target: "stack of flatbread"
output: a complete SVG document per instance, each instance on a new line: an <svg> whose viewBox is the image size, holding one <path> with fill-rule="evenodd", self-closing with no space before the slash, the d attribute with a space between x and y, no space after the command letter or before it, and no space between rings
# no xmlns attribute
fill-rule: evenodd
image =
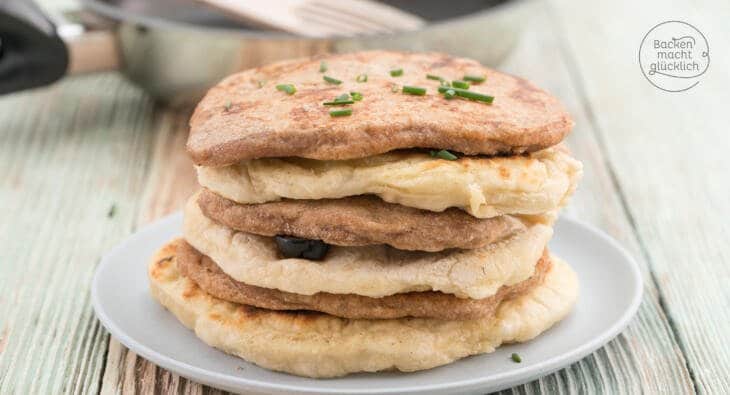
<svg viewBox="0 0 730 395"><path fill-rule="evenodd" d="M576 276L569 266L546 249L558 211L568 201L581 174L581 165L559 144L572 128L572 120L555 98L524 80L486 68L474 61L445 55L373 51L282 62L232 75L210 90L193 115L187 149L196 163L201 190L188 201L184 211L184 238L169 242L153 258L149 267L152 295L207 344L266 368L311 377L334 377L354 372L391 370L416 371L445 364L469 355L491 352L503 343L529 341L569 314L579 292Z"/></svg>

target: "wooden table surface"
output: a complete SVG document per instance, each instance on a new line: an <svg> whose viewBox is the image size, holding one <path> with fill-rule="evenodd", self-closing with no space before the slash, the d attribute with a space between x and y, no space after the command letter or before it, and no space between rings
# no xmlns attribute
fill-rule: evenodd
<svg viewBox="0 0 730 395"><path fill-rule="evenodd" d="M730 386L730 167L724 159L730 148L730 60L728 56L730 3L645 1L569 2L556 0L539 4L519 45L498 68L529 78L561 98L574 116L576 126L567 143L585 166L585 175L569 208L564 212L600 227L621 242L639 262L644 277L645 295L638 314L626 331L594 354L556 373L510 390L517 393L728 393ZM0 321L0 393L213 393L218 391L185 380L137 357L111 338L96 320L89 302L90 281L101 256L140 226L175 210L196 187L191 164L183 152L189 110L169 109L153 102L144 92L113 72L66 79L50 87L0 98ZM643 35L658 22L679 18L694 24L707 36L712 53L710 68L700 84L687 92L673 94L658 90L644 79L637 63L637 51ZM477 36L453 45L486 46L496 38ZM252 59L271 58L268 46L251 45ZM356 49L357 43L329 48L333 51Z"/></svg>

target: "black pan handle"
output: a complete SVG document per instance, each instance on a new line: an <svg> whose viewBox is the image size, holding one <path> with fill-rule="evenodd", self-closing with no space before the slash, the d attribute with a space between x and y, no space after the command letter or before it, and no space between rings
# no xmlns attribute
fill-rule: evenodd
<svg viewBox="0 0 730 395"><path fill-rule="evenodd" d="M32 0L2 0L0 4L0 94L47 85L57 80L65 74L69 63L69 55L65 44L57 34L55 25L46 17L38 6Z"/></svg>

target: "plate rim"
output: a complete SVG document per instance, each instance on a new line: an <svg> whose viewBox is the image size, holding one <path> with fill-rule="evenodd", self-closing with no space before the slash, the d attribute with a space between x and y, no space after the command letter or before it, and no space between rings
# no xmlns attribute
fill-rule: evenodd
<svg viewBox="0 0 730 395"><path fill-rule="evenodd" d="M143 226L116 245L104 255L95 269L91 287L91 301L95 315L105 329L117 340L130 350L161 367L192 380L220 388L239 390L243 388L258 390L281 391L304 394L311 393L342 394L380 394L409 393L477 388L487 381L494 382L496 390L507 388L523 381L526 374L536 374L535 379L546 375L567 366L588 355L609 342L624 330L636 314L643 299L643 278L637 262L621 244L602 230L584 221L568 216L560 217L556 223L565 222L581 228L610 245L623 257L632 279L631 288L633 295L629 306L615 323L581 346L551 357L537 364L487 376L481 376L470 379L445 383L413 386L407 388L370 390L366 388L330 389L326 388L312 389L290 384L282 384L234 376L209 370L182 362L154 350L128 336L104 310L100 304L98 287L101 274L110 264L110 259L129 244L159 228L163 228L170 222L180 221L183 212L178 211ZM207 378L201 381L199 377Z"/></svg>

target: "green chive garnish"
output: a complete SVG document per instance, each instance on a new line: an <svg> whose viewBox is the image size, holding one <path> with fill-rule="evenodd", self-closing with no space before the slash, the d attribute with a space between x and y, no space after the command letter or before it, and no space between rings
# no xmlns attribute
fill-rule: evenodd
<svg viewBox="0 0 730 395"><path fill-rule="evenodd" d="M356 77L356 81L360 83L367 82L368 80L368 75L366 74L361 74Z"/></svg>
<svg viewBox="0 0 730 395"><path fill-rule="evenodd" d="M430 74L426 74L426 78L432 80L444 81L442 77Z"/></svg>
<svg viewBox="0 0 730 395"><path fill-rule="evenodd" d="M322 73L326 72L328 69L327 63L323 61L320 62L319 72Z"/></svg>
<svg viewBox="0 0 730 395"><path fill-rule="evenodd" d="M354 101L360 101L363 99L363 95L359 92L352 91L354 92L350 92L350 95Z"/></svg>
<svg viewBox="0 0 730 395"><path fill-rule="evenodd" d="M453 99L454 98L456 94L454 90L452 89L447 89L444 93L444 97L449 100Z"/></svg>
<svg viewBox="0 0 730 395"><path fill-rule="evenodd" d="M399 89L398 85L394 85L396 84L392 85L391 90L394 94L395 93L399 91Z"/></svg>
<svg viewBox="0 0 730 395"><path fill-rule="evenodd" d="M353 104L354 102L347 93L344 93L334 98L336 99L332 101L328 102L324 102L323 105L340 105Z"/></svg>
<svg viewBox="0 0 730 395"><path fill-rule="evenodd" d="M346 108L348 109L334 110L330 111L329 113L331 117L335 117L348 116L352 114L352 109L350 108Z"/></svg>
<svg viewBox="0 0 730 395"><path fill-rule="evenodd" d="M407 86L403 85L402 92L407 94L416 95L425 95L427 90L424 88L411 86Z"/></svg>
<svg viewBox="0 0 730 395"><path fill-rule="evenodd" d="M403 75L403 69L401 68L397 69L394 69L390 71L390 75L393 77L398 77Z"/></svg>
<svg viewBox="0 0 730 395"><path fill-rule="evenodd" d="M451 82L451 85L456 88L467 89L469 89L470 85L469 83L464 81L459 80L455 80Z"/></svg>
<svg viewBox="0 0 730 395"><path fill-rule="evenodd" d="M473 75L465 75L463 78L464 81L468 81L478 83L484 82L486 79L486 77L485 76Z"/></svg>
<svg viewBox="0 0 730 395"><path fill-rule="evenodd" d="M439 87L438 90L441 93L446 93L447 90L453 90L456 96L458 96L469 99L473 100L480 101L491 104L494 98L495 97L463 89L457 88Z"/></svg>
<svg viewBox="0 0 730 395"><path fill-rule="evenodd" d="M522 360L519 354L515 353L512 353L511 356L512 361L516 363L521 363Z"/></svg>
<svg viewBox="0 0 730 395"><path fill-rule="evenodd" d="M291 84L279 84L281 85L276 85L276 89L280 91L284 91L289 95L295 94L296 90L295 86Z"/></svg>
<svg viewBox="0 0 730 395"><path fill-rule="evenodd" d="M224 106L226 112L228 112L231 108L232 107L232 103L229 99Z"/></svg>
<svg viewBox="0 0 730 395"><path fill-rule="evenodd" d="M352 100L336 100L328 102L323 102L323 105L330 106L345 105L349 104L353 104L355 102Z"/></svg>
<svg viewBox="0 0 730 395"><path fill-rule="evenodd" d="M430 150L430 156L433 157L437 157L441 159L453 161L458 159L458 157L449 151L448 150L444 150L436 151L432 150L431 152Z"/></svg>
<svg viewBox="0 0 730 395"><path fill-rule="evenodd" d="M323 78L326 82L338 85L342 83L342 81L325 75Z"/></svg>
<svg viewBox="0 0 730 395"><path fill-rule="evenodd" d="M439 85L443 87L449 87L451 86L449 82L445 80L441 80Z"/></svg>

